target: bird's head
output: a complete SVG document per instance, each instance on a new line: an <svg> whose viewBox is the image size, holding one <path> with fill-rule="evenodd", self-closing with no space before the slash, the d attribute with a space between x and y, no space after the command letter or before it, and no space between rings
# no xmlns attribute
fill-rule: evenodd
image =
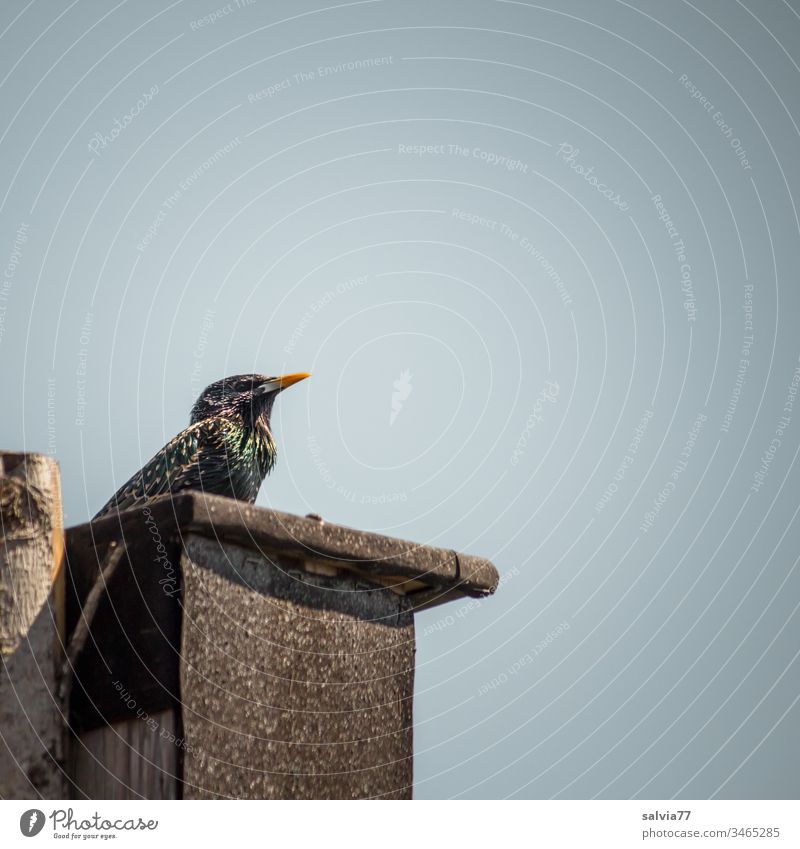
<svg viewBox="0 0 800 849"><path fill-rule="evenodd" d="M192 424L212 416L241 417L245 422L255 423L257 419L268 420L275 399L279 392L297 382L311 376L307 373L295 373L276 377L254 374L237 375L224 378L213 383L204 389L192 408L190 420Z"/></svg>

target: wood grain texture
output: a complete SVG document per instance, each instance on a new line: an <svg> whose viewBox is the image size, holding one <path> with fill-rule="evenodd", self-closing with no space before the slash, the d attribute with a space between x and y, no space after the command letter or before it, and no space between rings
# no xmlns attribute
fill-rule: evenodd
<svg viewBox="0 0 800 849"><path fill-rule="evenodd" d="M237 546L190 535L182 562L184 582L184 615L181 657L184 751L184 798L314 799L411 798L412 785L412 708L414 665L414 628L410 602L390 591L346 576L331 577L311 574Z"/></svg>
<svg viewBox="0 0 800 849"><path fill-rule="evenodd" d="M64 616L63 605L63 529L58 465L54 459L41 455L0 452L0 653L2 660L0 671L0 798L64 798L63 772L61 768L63 724L58 696L57 677L60 662Z"/></svg>
<svg viewBox="0 0 800 849"><path fill-rule="evenodd" d="M179 766L181 742L176 730L179 724L175 711L167 710L152 714L144 712L130 720L94 729L83 734L73 743L70 772L74 786L72 794L73 798L104 799L177 799L179 792Z"/></svg>

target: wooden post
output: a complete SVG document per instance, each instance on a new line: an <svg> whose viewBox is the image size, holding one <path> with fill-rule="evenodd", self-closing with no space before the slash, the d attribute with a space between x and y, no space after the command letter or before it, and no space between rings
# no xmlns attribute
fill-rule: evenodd
<svg viewBox="0 0 800 849"><path fill-rule="evenodd" d="M58 465L54 459L38 454L0 452L0 656L0 799L63 798L65 787L61 765L63 720L58 697L57 678L60 665L64 623L63 528Z"/></svg>
<svg viewBox="0 0 800 849"><path fill-rule="evenodd" d="M77 798L239 798L250 799L411 798L413 781L414 612L423 607L493 593L499 579L493 565L483 559L260 508L217 496L186 493L72 529L66 534L69 575L68 624L74 671L69 708L74 740L70 765L73 793Z"/></svg>

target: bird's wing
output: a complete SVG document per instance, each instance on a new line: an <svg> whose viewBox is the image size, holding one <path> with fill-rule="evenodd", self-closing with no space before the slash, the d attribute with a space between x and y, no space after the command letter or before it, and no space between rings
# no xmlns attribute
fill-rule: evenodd
<svg viewBox="0 0 800 849"><path fill-rule="evenodd" d="M211 417L189 426L171 440L146 464L121 487L93 518L97 519L113 511L121 511L146 502L153 498L170 492L175 493L188 489L207 489L213 492L218 488L214 484L223 484L229 474L227 458L228 452L240 437L241 432L234 423L224 417Z"/></svg>

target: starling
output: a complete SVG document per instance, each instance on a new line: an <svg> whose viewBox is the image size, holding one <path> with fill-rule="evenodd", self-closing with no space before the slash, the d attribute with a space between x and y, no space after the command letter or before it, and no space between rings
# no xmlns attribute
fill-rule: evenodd
<svg viewBox="0 0 800 849"><path fill-rule="evenodd" d="M251 374L228 377L213 383L204 390L192 408L189 426L171 440L107 502L93 519L143 504L160 495L191 490L226 496L251 503L255 501L263 480L273 467L276 459L276 446L269 428L269 419L277 393L310 375L305 372L275 377Z"/></svg>

